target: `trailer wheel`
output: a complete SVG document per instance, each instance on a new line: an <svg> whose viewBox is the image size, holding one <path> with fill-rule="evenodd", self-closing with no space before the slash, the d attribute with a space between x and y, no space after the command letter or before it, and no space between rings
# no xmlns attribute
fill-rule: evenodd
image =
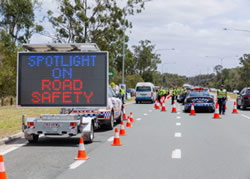
<svg viewBox="0 0 250 179"><path fill-rule="evenodd" d="M32 138L32 140L28 140L29 143L37 143L39 138L39 135L33 134L32 135L33 140Z"/></svg>

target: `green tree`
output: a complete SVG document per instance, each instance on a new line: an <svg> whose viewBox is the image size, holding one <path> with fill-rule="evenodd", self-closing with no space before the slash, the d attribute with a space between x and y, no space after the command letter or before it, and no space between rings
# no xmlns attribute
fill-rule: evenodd
<svg viewBox="0 0 250 179"><path fill-rule="evenodd" d="M241 81L240 86L242 88L248 86L250 86L250 54L245 54L238 60L240 60L240 64L242 65L240 72L240 77Z"/></svg>
<svg viewBox="0 0 250 179"><path fill-rule="evenodd" d="M144 7L144 3L140 0L127 0L125 8L120 8L115 0L99 0L91 1L83 0L85 1L77 0L58 0L59 4L59 15L55 15L52 11L48 11L48 18L53 27L55 36L53 38L53 42L66 43L85 43L89 42L97 44L101 50L109 51L109 56L110 66L114 68L114 60L120 57L122 50L122 39L124 31L122 30L125 28L132 28L132 23L127 20L125 15L132 15L136 13L140 13ZM128 36L125 37L126 41L128 41Z"/></svg>
<svg viewBox="0 0 250 179"><path fill-rule="evenodd" d="M0 96L15 95L16 89L16 65L17 53L18 49L16 48L15 44L12 40L12 39L11 35L7 34L3 31L1 31L0 34Z"/></svg>
<svg viewBox="0 0 250 179"><path fill-rule="evenodd" d="M161 62L160 58L158 57L161 55L153 53L154 49L155 49L155 45L152 45L150 41L148 40L143 40L141 41L140 41L138 46L133 46L134 52L134 65L136 72L140 74L144 80L144 81L153 82L154 80L154 73L157 69L157 64L160 64Z"/></svg>
<svg viewBox="0 0 250 179"><path fill-rule="evenodd" d="M0 0L0 30L2 30L9 34L13 42L23 43L27 43L31 37L33 33L37 32L41 32L43 29L43 27L39 25L35 24L35 16L34 12L35 8L37 8L39 4L37 0Z"/></svg>

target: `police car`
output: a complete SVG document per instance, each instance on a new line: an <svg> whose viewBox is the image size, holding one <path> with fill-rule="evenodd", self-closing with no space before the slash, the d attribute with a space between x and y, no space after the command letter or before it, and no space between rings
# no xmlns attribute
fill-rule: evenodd
<svg viewBox="0 0 250 179"><path fill-rule="evenodd" d="M195 110L196 111L203 111L214 112L215 110L215 104L213 96L209 94L207 90L202 88L195 88L192 90L189 91L191 92L188 92L187 96L184 101L184 111L187 112L191 110L191 106L193 102Z"/></svg>
<svg viewBox="0 0 250 179"><path fill-rule="evenodd" d="M97 126L96 124L95 129L100 128L105 128L111 130L113 129L115 121L116 123L120 123L121 122L122 114L122 103L121 99L117 96L111 87L109 87L108 90L108 103L107 107L101 108L76 108L71 109L67 108L63 108L61 111L62 114L77 114L88 117L96 117L97 121Z"/></svg>

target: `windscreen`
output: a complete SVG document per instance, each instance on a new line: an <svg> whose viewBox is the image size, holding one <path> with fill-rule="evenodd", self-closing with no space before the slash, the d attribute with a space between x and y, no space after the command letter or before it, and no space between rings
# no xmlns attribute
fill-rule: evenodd
<svg viewBox="0 0 250 179"><path fill-rule="evenodd" d="M246 94L250 95L250 90L249 88L246 92Z"/></svg>
<svg viewBox="0 0 250 179"><path fill-rule="evenodd" d="M151 91L151 87L149 86L138 86L136 89L137 92L150 92Z"/></svg>

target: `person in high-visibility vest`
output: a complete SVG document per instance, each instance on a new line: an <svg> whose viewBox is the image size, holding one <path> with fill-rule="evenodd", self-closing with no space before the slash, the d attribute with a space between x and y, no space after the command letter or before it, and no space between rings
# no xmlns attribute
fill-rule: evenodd
<svg viewBox="0 0 250 179"><path fill-rule="evenodd" d="M171 103L172 105L176 97L176 93L177 93L175 88L173 88L171 92L171 95L172 103Z"/></svg>
<svg viewBox="0 0 250 179"><path fill-rule="evenodd" d="M219 114L222 115L220 114L224 115L225 113L225 108L227 97L227 92L225 88L224 90L224 85L221 85L221 89L217 91L217 95L219 107Z"/></svg>
<svg viewBox="0 0 250 179"><path fill-rule="evenodd" d="M120 91L120 96L122 100L122 103L125 104L124 101L125 93L124 86L121 86Z"/></svg>

